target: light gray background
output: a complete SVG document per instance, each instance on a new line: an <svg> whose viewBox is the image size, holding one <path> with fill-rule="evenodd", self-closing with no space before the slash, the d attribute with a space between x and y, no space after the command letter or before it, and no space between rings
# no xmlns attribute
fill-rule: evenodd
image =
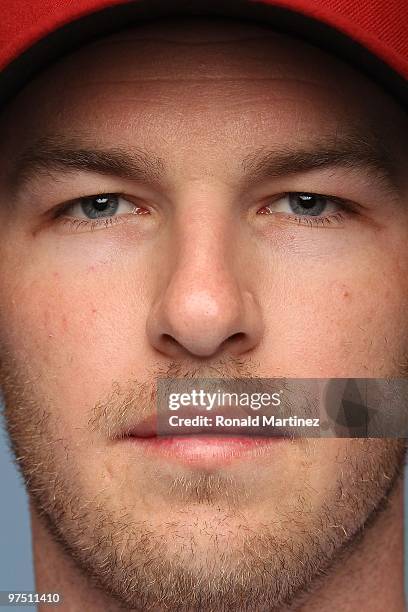
<svg viewBox="0 0 408 612"><path fill-rule="evenodd" d="M15 591L27 591L34 590L32 563L31 541L27 500L21 479L12 461L2 421L0 416L0 482L1 486L0 505L0 590ZM0 611L5 610L24 611L35 610L34 606L8 606L0 607ZM405 504L408 511L408 478L405 482ZM408 530L405 530L405 543L406 557L408 560ZM408 562L405 566L406 585L408 585ZM50 611L58 610L58 606L49 606Z"/></svg>

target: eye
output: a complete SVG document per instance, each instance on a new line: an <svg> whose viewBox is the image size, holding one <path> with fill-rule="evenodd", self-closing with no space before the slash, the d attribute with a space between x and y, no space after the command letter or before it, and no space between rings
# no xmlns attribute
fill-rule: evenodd
<svg viewBox="0 0 408 612"><path fill-rule="evenodd" d="M98 194L81 198L70 203L63 211L64 216L80 219L91 220L97 220L103 218L108 218L128 214L142 214L145 210L128 201L122 196L118 194Z"/></svg>
<svg viewBox="0 0 408 612"><path fill-rule="evenodd" d="M342 203L340 199L333 197L311 193L291 192L283 196L271 203L263 207L259 212L259 214L283 213L288 214L292 213L298 216L319 216L324 213L329 215L337 212L342 209Z"/></svg>

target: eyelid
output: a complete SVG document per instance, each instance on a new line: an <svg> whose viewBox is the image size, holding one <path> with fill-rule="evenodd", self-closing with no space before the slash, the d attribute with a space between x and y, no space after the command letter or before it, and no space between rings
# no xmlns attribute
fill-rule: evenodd
<svg viewBox="0 0 408 612"><path fill-rule="evenodd" d="M85 195L63 202L55 207L52 212L54 219L62 216L67 213L70 209L81 204L81 201L91 200L91 199L99 197L114 196L120 199L124 200L135 208L144 208L133 202L129 195L117 192L96 192L98 193L89 194Z"/></svg>
<svg viewBox="0 0 408 612"><path fill-rule="evenodd" d="M293 223L299 226L308 226L311 228L323 228L336 227L340 229L344 229L347 218L358 213L348 201L337 196L331 196L311 191L289 191L273 197L272 203L268 197L257 214L266 214L261 212L263 208L270 211L265 215L282 219L289 223ZM272 208L274 203L294 195L308 195L325 200L329 203L332 202L338 205L338 208L330 212L323 212L317 215L303 214L293 211L287 212L280 210L274 211Z"/></svg>
<svg viewBox="0 0 408 612"><path fill-rule="evenodd" d="M277 202L291 196L302 195L308 195L326 200L329 204L331 202L336 204L343 210L347 210L351 212L357 212L359 205L345 198L330 195L313 191L303 190L305 191L300 191L289 191L281 193L271 197L264 198L263 203L263 207L271 206Z"/></svg>
<svg viewBox="0 0 408 612"><path fill-rule="evenodd" d="M83 196L65 202L60 205L54 213L53 220L56 226L66 226L70 229L70 233L85 231L86 232L115 226L128 223L131 216L134 218L146 215L150 217L150 210L145 206L138 206L130 197L120 193L109 192L99 193ZM129 206L129 211L117 213L122 203L119 202L119 208L111 214L92 217L76 214L68 214L71 208L81 205L81 201L91 200L99 197L102 198L107 196L112 197L116 197L119 201L123 199ZM145 211L140 213L137 211Z"/></svg>
<svg viewBox="0 0 408 612"><path fill-rule="evenodd" d="M382 205L384 197L388 197L388 192L375 176L364 174L353 169L335 168L325 169L307 173L266 181L249 191L250 197L255 197L260 202L281 197L289 193L300 192L312 193L325 196L343 205L357 213L369 214Z"/></svg>

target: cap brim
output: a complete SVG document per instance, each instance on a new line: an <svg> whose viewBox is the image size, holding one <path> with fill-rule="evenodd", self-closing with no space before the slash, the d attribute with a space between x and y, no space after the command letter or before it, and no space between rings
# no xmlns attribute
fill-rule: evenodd
<svg viewBox="0 0 408 612"><path fill-rule="evenodd" d="M198 16L242 19L264 25L270 25L276 31L298 37L344 60L367 75L405 107L408 107L408 88L406 79L365 47L335 28L298 12L269 4L244 0L175 0L171 2L158 0L140 0L136 2L129 2L95 12L73 21L55 30L37 42L6 67L0 74L0 106L4 105L42 70L68 53L98 38L144 22L159 18Z"/></svg>

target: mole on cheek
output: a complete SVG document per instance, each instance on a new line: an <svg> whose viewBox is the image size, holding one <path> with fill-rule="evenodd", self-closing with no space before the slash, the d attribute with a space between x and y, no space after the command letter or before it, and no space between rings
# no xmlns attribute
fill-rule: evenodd
<svg viewBox="0 0 408 612"><path fill-rule="evenodd" d="M341 299L344 300L350 301L351 299L351 292L349 288L346 284L335 281L332 285L331 288L331 293L333 297L337 300Z"/></svg>

